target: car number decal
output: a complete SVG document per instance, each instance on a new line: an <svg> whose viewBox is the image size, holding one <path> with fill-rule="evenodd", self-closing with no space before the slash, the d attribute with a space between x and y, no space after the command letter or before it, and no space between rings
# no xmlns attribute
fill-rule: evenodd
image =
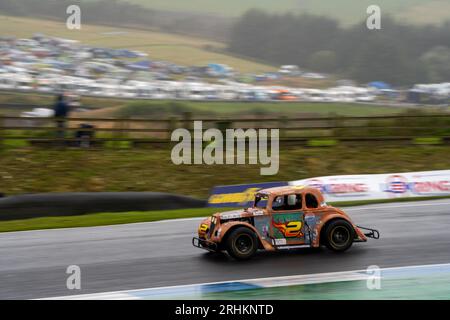
<svg viewBox="0 0 450 320"><path fill-rule="evenodd" d="M301 230L303 223L300 221L292 221L284 223L278 223L274 221L273 223L272 223L274 227L278 229L286 238L299 237L303 236L303 233L302 235Z"/></svg>

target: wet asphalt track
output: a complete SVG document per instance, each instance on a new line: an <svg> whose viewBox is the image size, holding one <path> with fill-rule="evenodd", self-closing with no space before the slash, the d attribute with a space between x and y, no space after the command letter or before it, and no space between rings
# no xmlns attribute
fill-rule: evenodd
<svg viewBox="0 0 450 320"><path fill-rule="evenodd" d="M343 254L335 254L324 249L314 250L306 249L273 253L261 252L252 260L244 263L234 261L223 255L210 254L191 246L191 238L195 233L199 220L179 220L100 227L18 232L0 234L0 299L25 299L155 287L265 277L364 269L370 265L385 267L416 265L450 262L450 199L433 201L381 204L350 208L346 210L357 224L379 229L382 237L378 240L371 240L367 243L357 243L348 251ZM66 267L73 264L81 266L82 290L66 290Z"/></svg>

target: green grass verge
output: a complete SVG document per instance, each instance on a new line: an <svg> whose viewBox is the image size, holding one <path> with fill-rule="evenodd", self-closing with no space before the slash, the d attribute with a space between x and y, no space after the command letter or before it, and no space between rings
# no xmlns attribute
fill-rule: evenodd
<svg viewBox="0 0 450 320"><path fill-rule="evenodd" d="M0 142L1 143L3 147L10 148L19 148L28 147L29 145L28 141L20 139L10 140L12 139L5 139Z"/></svg>
<svg viewBox="0 0 450 320"><path fill-rule="evenodd" d="M21 231L43 229L65 228L82 227L123 224L132 223L157 221L161 220L187 218L208 216L216 212L230 210L233 208L221 208L219 211L218 208L198 208L194 209L169 210L161 211L146 211L142 212L136 211L128 212L106 213L99 213L83 215L58 217L48 217L27 219L4 221L0 221L0 232Z"/></svg>
<svg viewBox="0 0 450 320"><path fill-rule="evenodd" d="M414 144L421 145L437 145L442 143L442 138L438 137L421 137L419 138L415 138L414 140Z"/></svg>
<svg viewBox="0 0 450 320"><path fill-rule="evenodd" d="M336 146L338 143L338 141L333 139L313 139L308 141L308 146L313 147L327 147Z"/></svg>
<svg viewBox="0 0 450 320"><path fill-rule="evenodd" d="M235 209L236 208L211 208L186 209L179 210L151 211L139 212L135 211L129 212L107 213L100 213L74 216L54 217L48 217L27 219L6 221L0 222L0 232L6 232L63 228L86 227L110 225L157 221L161 220L200 217L205 217L217 212L222 212ZM382 200L354 201L341 202L337 203L329 203L338 207L346 207L370 204L398 202L419 201L437 199L450 198L450 196L446 197L423 197Z"/></svg>

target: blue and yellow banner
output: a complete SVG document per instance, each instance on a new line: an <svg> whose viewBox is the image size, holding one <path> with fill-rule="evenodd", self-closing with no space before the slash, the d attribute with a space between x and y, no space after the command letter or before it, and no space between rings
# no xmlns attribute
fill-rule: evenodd
<svg viewBox="0 0 450 320"><path fill-rule="evenodd" d="M217 186L212 189L211 194L208 200L208 206L213 207L246 207L251 206L254 200L254 196L256 192L262 189L282 186L286 186L289 184L286 182L269 182L267 183L244 184L242 185Z"/></svg>

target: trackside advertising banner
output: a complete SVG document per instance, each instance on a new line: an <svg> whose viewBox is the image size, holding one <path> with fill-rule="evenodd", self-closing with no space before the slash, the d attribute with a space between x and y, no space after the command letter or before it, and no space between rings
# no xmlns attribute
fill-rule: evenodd
<svg viewBox="0 0 450 320"><path fill-rule="evenodd" d="M442 196L450 195L450 170L443 170L439 171L432 171L400 173L380 174L356 175L347 175L316 177L312 178L287 182L277 182L214 187L208 201L209 206L214 207L242 207L251 206L255 193L261 189L279 186L294 185L304 185L314 187L320 189L327 201L331 202L365 200L390 199L396 198L419 197Z"/></svg>
<svg viewBox="0 0 450 320"><path fill-rule="evenodd" d="M289 182L289 185L306 185L320 189L324 195L326 200L331 202L361 200L387 199L409 197L418 197L441 196L450 195L450 170L443 170L439 171L431 171L400 173L382 174L326 176L294 181Z"/></svg>
<svg viewBox="0 0 450 320"><path fill-rule="evenodd" d="M254 199L254 195L258 190L268 188L282 186L287 186L289 182L271 182L267 183L246 184L242 185L218 186L212 189L211 194L208 200L208 206L213 207L247 207L252 206Z"/></svg>

